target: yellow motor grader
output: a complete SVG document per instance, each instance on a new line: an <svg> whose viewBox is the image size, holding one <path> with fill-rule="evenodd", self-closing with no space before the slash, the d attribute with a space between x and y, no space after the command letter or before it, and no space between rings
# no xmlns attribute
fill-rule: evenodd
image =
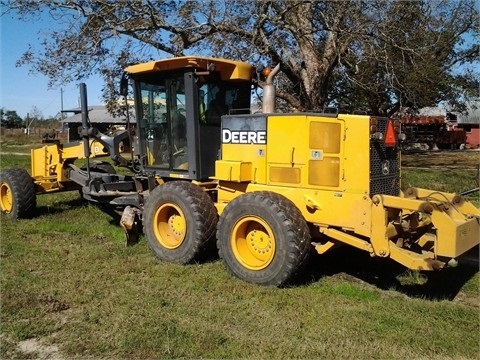
<svg viewBox="0 0 480 360"><path fill-rule="evenodd" d="M251 92L257 75L251 64L223 59L200 57L180 57L128 66L121 83L121 94L126 95L130 85L134 95L136 128L121 131L110 136L100 132L89 125L86 91L82 91L82 141L66 144L53 141L31 151L32 174L20 169L7 169L0 172L0 204L3 213L12 218L25 218L34 214L37 195L63 191L79 191L86 200L124 208L121 223L129 240L134 240L139 226L143 223L143 233L152 252L159 260L183 263L195 262L210 244L215 244L228 272L244 280L259 284L280 286L290 282L302 268L312 250L322 254L340 245L348 245L366 251L373 257L389 258L413 270L436 270L456 263L456 259L479 243L480 211L461 195L416 188L400 191L400 144L403 136L400 123L391 119L362 115L309 113L277 113L274 108L275 98L274 77L279 70L278 66L268 75L263 92L263 110L251 114ZM132 175L119 175L111 165L88 160L108 155L115 164L129 167ZM127 142L132 150L128 159L120 150ZM79 168L74 161L87 158L86 166Z"/></svg>

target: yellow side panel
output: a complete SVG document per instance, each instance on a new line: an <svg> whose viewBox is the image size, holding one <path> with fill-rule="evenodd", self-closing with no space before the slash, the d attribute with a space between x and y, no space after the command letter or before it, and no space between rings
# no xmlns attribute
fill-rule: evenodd
<svg viewBox="0 0 480 360"><path fill-rule="evenodd" d="M323 157L323 161L309 161L309 176L308 181L310 185L324 186L333 187L339 187L340 161L338 157Z"/></svg>
<svg viewBox="0 0 480 360"><path fill-rule="evenodd" d="M252 180L252 163L222 160L215 161L215 179L228 181L239 182L247 182Z"/></svg>
<svg viewBox="0 0 480 360"><path fill-rule="evenodd" d="M79 141L80 142L75 142L69 143L64 145L62 150L61 151L61 156L64 160L67 159L71 159L84 158L84 147L83 142Z"/></svg>
<svg viewBox="0 0 480 360"><path fill-rule="evenodd" d="M73 142L65 144L61 150L61 156L63 160L70 159L80 159L85 158L85 154L84 145L83 141L79 141L77 142ZM90 157L104 157L108 155L107 149L98 141L90 139L89 144Z"/></svg>
<svg viewBox="0 0 480 360"><path fill-rule="evenodd" d="M305 114L281 115L269 116L267 126L267 162L270 167L268 183L278 185L282 184L301 186L307 188L316 188L323 187L336 188L345 186L340 181L342 177L342 157L344 138L344 122L334 117ZM289 166L290 170L285 169L281 171L275 169L281 166Z"/></svg>
<svg viewBox="0 0 480 360"><path fill-rule="evenodd" d="M306 115L293 115L289 116L281 115L276 116L269 116L267 122L267 162L270 164L290 164L291 166L306 165L308 153L307 149L308 145L307 141L308 137L307 134L308 128Z"/></svg>
<svg viewBox="0 0 480 360"><path fill-rule="evenodd" d="M342 177L344 180L345 191L360 194L368 194L370 187L370 157L369 153L370 143L370 137L369 128L370 116L348 115L339 115L345 123L345 142L348 143L343 153L343 157L344 165L342 169Z"/></svg>
<svg viewBox="0 0 480 360"><path fill-rule="evenodd" d="M309 162L309 171L308 184L323 187L340 187L345 185L340 183L341 167L342 167L341 154L344 151L342 146L344 138L343 122L336 119L317 117L309 117L310 122L309 135L309 146L311 155Z"/></svg>
<svg viewBox="0 0 480 360"><path fill-rule="evenodd" d="M297 167L287 167L273 166L269 166L269 178L270 182L290 184L300 184L301 180L301 169Z"/></svg>
<svg viewBox="0 0 480 360"><path fill-rule="evenodd" d="M251 163L251 181L254 182L264 183L266 180L266 146L262 144L222 144L222 159L246 163Z"/></svg>
<svg viewBox="0 0 480 360"><path fill-rule="evenodd" d="M322 149L324 153L340 153L340 146L342 137L341 130L341 124L337 122L338 123L319 121L315 119L310 124L309 148L314 149Z"/></svg>

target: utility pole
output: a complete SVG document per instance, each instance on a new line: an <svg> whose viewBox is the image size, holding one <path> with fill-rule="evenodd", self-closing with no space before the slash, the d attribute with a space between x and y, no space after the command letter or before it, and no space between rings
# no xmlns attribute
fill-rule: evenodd
<svg viewBox="0 0 480 360"><path fill-rule="evenodd" d="M30 122L29 113L27 113L26 122L26 124L25 135L28 136L30 135L30 127L33 123L35 119L36 118L32 118Z"/></svg>
<svg viewBox="0 0 480 360"><path fill-rule="evenodd" d="M64 111L63 113L64 108L63 101L63 88L60 89L61 93L61 118L63 121L65 117L64 116Z"/></svg>
<svg viewBox="0 0 480 360"><path fill-rule="evenodd" d="M30 127L29 120L29 113L27 113L26 117L26 121L25 136L27 137L29 134L29 125Z"/></svg>

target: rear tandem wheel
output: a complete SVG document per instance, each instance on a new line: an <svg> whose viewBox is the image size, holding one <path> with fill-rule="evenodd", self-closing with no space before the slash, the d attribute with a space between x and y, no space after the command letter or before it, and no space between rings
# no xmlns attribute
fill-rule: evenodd
<svg viewBox="0 0 480 360"><path fill-rule="evenodd" d="M194 262L202 255L202 250L206 250L209 243L214 239L218 216L212 200L200 187L186 181L173 181L156 187L147 198L143 214L143 220L144 232L148 245L156 257L161 260L183 264Z"/></svg>
<svg viewBox="0 0 480 360"><path fill-rule="evenodd" d="M36 191L34 183L31 177L26 170L19 168L13 168L0 171L0 208L2 212L12 219L28 218L32 216L36 206Z"/></svg>
<svg viewBox="0 0 480 360"><path fill-rule="evenodd" d="M293 202L278 194L264 191L242 194L227 205L220 217L217 233L217 245L220 257L231 274L246 281L263 285L269 285L282 286L292 282L304 267L311 251L310 244L310 231L301 213Z"/></svg>

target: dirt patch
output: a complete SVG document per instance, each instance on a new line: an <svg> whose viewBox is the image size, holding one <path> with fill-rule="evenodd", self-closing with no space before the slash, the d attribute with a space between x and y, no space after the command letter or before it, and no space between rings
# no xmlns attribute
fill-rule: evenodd
<svg viewBox="0 0 480 360"><path fill-rule="evenodd" d="M29 358L33 356L37 360L63 360L64 358L60 355L58 347L54 345L48 345L42 344L41 340L33 338L19 342L17 346L18 351L28 356Z"/></svg>
<svg viewBox="0 0 480 360"><path fill-rule="evenodd" d="M0 151L0 155L12 155L23 156L27 156L31 154L29 153L13 152L4 151Z"/></svg>
<svg viewBox="0 0 480 360"><path fill-rule="evenodd" d="M42 340L37 338L33 338L18 342L18 343L4 334L0 334L0 339L2 350L0 357L7 359L23 359L46 360L63 360L67 357L61 356L58 346L44 344Z"/></svg>

